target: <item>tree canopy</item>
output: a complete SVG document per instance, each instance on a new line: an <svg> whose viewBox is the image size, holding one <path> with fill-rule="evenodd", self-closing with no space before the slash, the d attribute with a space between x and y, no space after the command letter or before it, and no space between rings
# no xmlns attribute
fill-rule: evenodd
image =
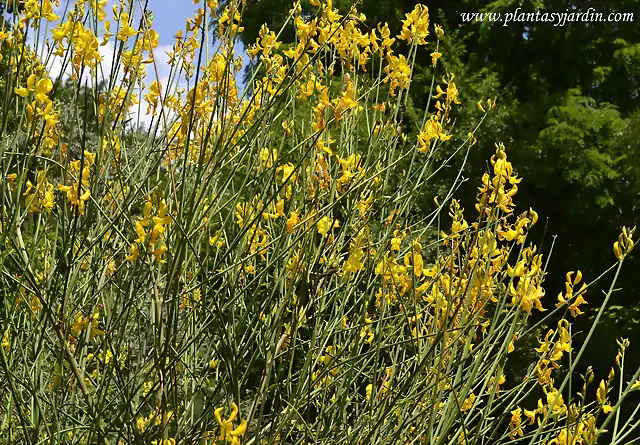
<svg viewBox="0 0 640 445"><path fill-rule="evenodd" d="M461 201L472 211L476 185L496 142L503 142L512 157L514 166L525 179L519 193L521 206L535 208L545 222L537 232L546 256L553 247L548 269L547 290L550 299L562 290L565 272L578 268L592 281L611 263L610 247L621 227L637 225L640 212L640 146L639 142L640 38L637 22L640 18L640 3L633 0L614 0L605 4L586 1L537 0L533 1L497 0L492 2L459 0L455 1L427 1L431 22L442 25L446 36L438 50L442 55L442 67L455 74L464 103L458 114L456 125L471 128L478 120L477 101L497 97L498 107L486 119L478 134L477 148L470 156L464 173L471 179L460 189ZM514 21L505 26L503 22L463 22L462 12L512 13L518 9L524 12L540 11L573 13L590 11L601 13L604 21L568 21L562 26L548 22ZM263 0L252 3L244 16L242 40L246 46L255 40L263 23L276 31L285 23L291 4L289 0ZM431 88L432 65L430 52L436 48L430 47L419 52L410 91L407 132L416 132L417 122L411 122L411 116L422 116ZM399 32L401 21L417 2L402 0L364 0L357 8L367 16L362 26L370 27L379 22L389 22L393 34ZM627 270L619 281L622 291L615 294L617 307L633 307L640 287L640 276ZM624 326L636 326L638 312L619 310L609 316ZM612 13L633 13L633 21L607 21ZM601 290L596 287L590 294L589 303L593 309L601 303ZM279 39L292 42L295 37L292 24L284 29ZM621 334L621 329L608 324L602 331L610 338ZM353 3L348 0L337 0L332 5L345 13ZM633 333L622 329L627 337Z"/></svg>

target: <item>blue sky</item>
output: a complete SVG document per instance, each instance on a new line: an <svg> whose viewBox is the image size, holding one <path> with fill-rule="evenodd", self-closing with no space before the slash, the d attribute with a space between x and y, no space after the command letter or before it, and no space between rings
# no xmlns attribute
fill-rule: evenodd
<svg viewBox="0 0 640 445"><path fill-rule="evenodd" d="M153 23L153 27L160 35L160 45L173 45L174 37L177 31L184 28L187 18L192 16L199 5L194 5L192 1L188 0L149 0L148 7L153 13L154 18Z"/></svg>

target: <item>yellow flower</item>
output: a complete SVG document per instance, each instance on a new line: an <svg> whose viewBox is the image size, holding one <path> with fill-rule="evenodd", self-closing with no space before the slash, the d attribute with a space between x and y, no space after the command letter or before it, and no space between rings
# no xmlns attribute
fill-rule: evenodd
<svg viewBox="0 0 640 445"><path fill-rule="evenodd" d="M27 180L25 192L22 194L26 197L25 202L29 212L38 213L51 213L55 204L55 200L53 192L54 188L47 180L45 171L39 171L37 175L37 181L34 186L31 181Z"/></svg>
<svg viewBox="0 0 640 445"><path fill-rule="evenodd" d="M233 422L236 418L238 413L238 406L232 401L232 411L228 419L225 420L221 418L221 414L224 409L220 408L215 409L214 416L220 428L220 434L218 440L230 442L233 445L239 445L241 441L238 439L246 433L247 424L246 420L243 419L237 428L233 429Z"/></svg>
<svg viewBox="0 0 640 445"><path fill-rule="evenodd" d="M430 54L432 59L432 65L435 66L437 62L440 58L442 54L440 52L436 51L435 51Z"/></svg>
<svg viewBox="0 0 640 445"><path fill-rule="evenodd" d="M143 417L140 417L136 419L136 424L140 432L144 432L145 431L148 424L148 420Z"/></svg>
<svg viewBox="0 0 640 445"><path fill-rule="evenodd" d="M373 386L371 383L366 386L366 398L369 399L370 399L373 391Z"/></svg>
<svg viewBox="0 0 640 445"><path fill-rule="evenodd" d="M139 255L139 251L136 244L132 243L130 247L129 253L126 257L127 262L128 261L133 262L138 259Z"/></svg>
<svg viewBox="0 0 640 445"><path fill-rule="evenodd" d="M281 184L286 185L285 190L285 198L291 198L293 191L293 186L296 181L297 177L295 170L295 166L290 162L289 163L278 166L276 170L276 176L281 176L280 180Z"/></svg>
<svg viewBox="0 0 640 445"><path fill-rule="evenodd" d="M27 89L27 88L22 87L20 88L15 88L15 90L14 90L16 94L22 97L24 97L28 96L29 92Z"/></svg>
<svg viewBox="0 0 640 445"><path fill-rule="evenodd" d="M265 147L260 151L260 155L262 166L265 169L273 167L274 164L278 157L278 150L274 149L270 150Z"/></svg>
<svg viewBox="0 0 640 445"><path fill-rule="evenodd" d="M15 93L22 97L27 97L30 92L34 91L34 88L37 77L36 74L31 74L27 79L27 85L26 87L18 88L14 89Z"/></svg>
<svg viewBox="0 0 640 445"><path fill-rule="evenodd" d="M100 22L102 22L105 20L107 13L103 10L107 3L107 0L91 0L89 3L91 8L94 12Z"/></svg>
<svg viewBox="0 0 640 445"><path fill-rule="evenodd" d="M155 115L158 104L158 100L162 90L161 84L157 81L153 81L149 87L149 93L145 95L145 101L148 103L147 114Z"/></svg>
<svg viewBox="0 0 640 445"><path fill-rule="evenodd" d="M115 273L116 268L116 264L113 260L108 263L108 264L105 271L106 275L111 276Z"/></svg>
<svg viewBox="0 0 640 445"><path fill-rule="evenodd" d="M442 142L449 140L452 137L444 132L441 124L436 119L435 115L426 121L423 130L418 135L418 151L426 153L430 151L430 145L433 140L438 140Z"/></svg>
<svg viewBox="0 0 640 445"><path fill-rule="evenodd" d="M41 16L50 22L55 21L59 18L59 16L53 13L53 9L52 0L44 0L41 5Z"/></svg>
<svg viewBox="0 0 640 445"><path fill-rule="evenodd" d="M331 229L339 227L339 223L336 219L335 221L331 218L326 215L320 219L317 224L317 230L320 235L326 236Z"/></svg>
<svg viewBox="0 0 640 445"><path fill-rule="evenodd" d="M596 393L597 399L602 409L605 414L610 412L613 410L612 406L608 403L607 398L607 390L606 385L604 380L601 380L598 388Z"/></svg>
<svg viewBox="0 0 640 445"><path fill-rule="evenodd" d="M164 254L166 253L168 249L166 245L167 244L162 244L161 246L154 250L153 254L154 254L155 259L161 263L163 263L167 261L163 259Z"/></svg>
<svg viewBox="0 0 640 445"><path fill-rule="evenodd" d="M387 57L388 63L385 69L387 75L384 79L385 83L390 80L390 94L395 97L397 88L405 89L409 87L411 78L411 69L404 55L396 56L390 53Z"/></svg>
<svg viewBox="0 0 640 445"><path fill-rule="evenodd" d="M121 27L117 35L117 39L121 41L127 41L131 37L139 33L133 28L129 25L129 14L124 12L120 16Z"/></svg>
<svg viewBox="0 0 640 445"><path fill-rule="evenodd" d="M10 351L10 347L9 334L8 330L5 330L0 345L1 348L7 353Z"/></svg>
<svg viewBox="0 0 640 445"><path fill-rule="evenodd" d="M401 34L397 37L410 43L413 42L412 41L419 45L427 44L425 39L429 34L428 28L429 20L428 8L420 4L417 4L412 12L406 14L406 19L402 21L403 24Z"/></svg>
<svg viewBox="0 0 640 445"><path fill-rule="evenodd" d="M515 410L511 411L511 418L509 426L510 430L510 439L514 439L519 436L520 437L524 436L523 430L521 426L522 421L521 416L522 411L519 407Z"/></svg>
<svg viewBox="0 0 640 445"><path fill-rule="evenodd" d="M342 94L340 99L334 99L334 116L336 123L341 119L342 115L345 111L358 108L358 104L353 81L349 80L348 79L345 91Z"/></svg>
<svg viewBox="0 0 640 445"><path fill-rule="evenodd" d="M519 332L515 332L512 339L508 345L507 348L507 353L510 353L514 351L515 349L514 342L518 339L519 335Z"/></svg>
<svg viewBox="0 0 640 445"><path fill-rule="evenodd" d="M465 412L469 411L473 407L475 400L476 396L472 391L471 394L465 399L460 408L460 412Z"/></svg>
<svg viewBox="0 0 640 445"><path fill-rule="evenodd" d="M583 314L583 312L577 307L581 304L588 304L581 295L578 295L574 301L569 307L570 312L573 317Z"/></svg>
<svg viewBox="0 0 640 445"><path fill-rule="evenodd" d="M451 79L448 83L447 90L446 95L447 93L447 100L448 102L452 102L457 104L461 104L460 103L458 99L458 90L455 84Z"/></svg>
<svg viewBox="0 0 640 445"><path fill-rule="evenodd" d="M552 414L557 415L565 414L567 411L567 407L563 400L563 395L557 391L558 390L552 387L550 388L544 388L546 395L547 404L551 407Z"/></svg>
<svg viewBox="0 0 640 445"><path fill-rule="evenodd" d="M317 146L319 150L321 150L325 152L330 156L334 155L333 154L333 152L329 146L329 144L328 143L324 143L326 142L322 139L317 142ZM331 142L333 141L328 141Z"/></svg>
<svg viewBox="0 0 640 445"><path fill-rule="evenodd" d="M294 126L294 122L291 122L291 124L288 120L284 120L281 125L282 125L282 127L285 131L286 135L289 136L292 134Z"/></svg>
<svg viewBox="0 0 640 445"><path fill-rule="evenodd" d="M215 235L209 238L209 243L211 246L215 246L217 248L222 248L226 245L226 241L223 235L219 232L218 231Z"/></svg>
<svg viewBox="0 0 640 445"><path fill-rule="evenodd" d="M77 206L81 215L85 214L84 213L84 206L85 202L89 199L91 195L90 190L83 190L81 195L78 194L78 186L76 185L69 186L58 184L58 190L65 193L68 201L72 206Z"/></svg>
<svg viewBox="0 0 640 445"><path fill-rule="evenodd" d="M153 445L176 445L176 443L175 439L171 438L162 440L159 442L156 440L152 440L151 443Z"/></svg>
<svg viewBox="0 0 640 445"><path fill-rule="evenodd" d="M51 80L47 78L38 81L37 85L35 89L36 95L36 100L43 102L43 103L47 101L47 96L53 88L53 84Z"/></svg>
<svg viewBox="0 0 640 445"><path fill-rule="evenodd" d="M9 184L9 187L10 191L13 191L14 187L15 181L17 178L17 174L15 173L11 173L6 175L6 179Z"/></svg>
<svg viewBox="0 0 640 445"><path fill-rule="evenodd" d="M291 211L289 217L286 222L286 231L289 233L293 232L294 228L298 225L300 221L299 218L299 212L295 211Z"/></svg>
<svg viewBox="0 0 640 445"><path fill-rule="evenodd" d="M364 269L364 265L362 261L364 256L364 251L360 248L355 248L351 250L349 257L343 266L343 271L346 273L351 272L355 272Z"/></svg>
<svg viewBox="0 0 640 445"><path fill-rule="evenodd" d="M275 212L272 213L268 212L263 212L263 217L266 219L277 219L280 217L284 217L284 200L282 199L277 202L276 201L275 207L272 203L270 207L274 208Z"/></svg>
<svg viewBox="0 0 640 445"><path fill-rule="evenodd" d="M632 237L635 231L636 227L634 227L630 230L623 226L622 232L619 236L618 241L615 242L613 248L616 258L620 261L630 253L634 246L634 241L633 243Z"/></svg>
<svg viewBox="0 0 640 445"><path fill-rule="evenodd" d="M527 417L530 424L534 424L535 423L536 415L536 410L532 411L525 409L523 411L526 417Z"/></svg>
<svg viewBox="0 0 640 445"><path fill-rule="evenodd" d="M573 271L567 273L565 286L566 290L565 294L560 293L557 298L559 300L555 307L560 307L566 304L574 298L574 286L578 284L582 279L582 272L578 270L575 278L572 279ZM583 296L587 286L583 283L574 300L569 306L570 314L575 317L584 313L578 308L582 304L588 304Z"/></svg>

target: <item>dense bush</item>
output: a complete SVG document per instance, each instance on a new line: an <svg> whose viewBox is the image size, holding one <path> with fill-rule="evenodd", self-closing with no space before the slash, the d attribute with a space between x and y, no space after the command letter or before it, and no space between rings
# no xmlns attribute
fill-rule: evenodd
<svg viewBox="0 0 640 445"><path fill-rule="evenodd" d="M618 357L608 376L596 376L589 369L578 383L572 377L594 329L579 349L572 346L571 320L581 314L588 287L579 271L566 274L566 291L550 302L544 291L545 264L541 253L527 239L527 230L539 220L535 210L516 211L514 200L520 181L500 142L479 187L472 221L453 197L462 177L436 197L430 181L441 169L463 163L475 143L474 132L460 135L453 126L459 97L453 73L437 73L417 139L406 137L403 118L416 53L429 50L437 72L443 29L430 23L427 7L418 6L404 20L401 35L391 36L385 23L368 30L356 9L342 16L327 2L312 1L317 15L307 17L295 4L287 20L295 24L297 43L286 48L266 25L247 52L255 60L254 72L244 89L235 82L243 62L233 53L244 5L207 0L188 22L169 56L172 71L168 81L154 80L158 35L152 29L152 15L134 1L114 7L115 22L107 25L104 1L77 1L59 18L51 0L27 0L21 13L0 32L5 69L0 129L1 211L0 433L4 443L136 444L257 443L505 443L592 444L607 430L613 443L628 443L638 422L619 408L629 392L640 388L638 369L630 382L621 378L627 341L620 340ZM610 296L624 259L633 247L633 230L624 229L614 247ZM506 376L509 357L524 346L534 355L524 379ZM130 126L129 110L136 105L153 118L145 131ZM113 70L104 67L100 46L115 45ZM478 102L478 126L496 104L489 99ZM555 307L542 322L530 323L532 311L545 311L543 304ZM55 57L62 61L62 72L54 80L46 69ZM429 194L435 204L429 214L415 208ZM393 51L400 40L410 48L405 56ZM551 319L555 329L538 329ZM536 345L520 341L538 335Z"/></svg>

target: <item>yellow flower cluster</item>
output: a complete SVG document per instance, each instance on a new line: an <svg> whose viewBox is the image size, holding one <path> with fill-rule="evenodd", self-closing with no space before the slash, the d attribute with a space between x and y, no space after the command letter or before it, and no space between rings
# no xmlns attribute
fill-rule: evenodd
<svg viewBox="0 0 640 445"><path fill-rule="evenodd" d="M418 150L424 153L428 153L430 150L430 145L432 141L437 140L444 142L450 139L452 137L444 132L441 123L437 121L437 116L435 114L427 120L422 131L418 135Z"/></svg>
<svg viewBox="0 0 640 445"><path fill-rule="evenodd" d="M429 34L428 28L429 22L429 16L428 7L418 4L412 12L406 14L406 18L402 23L402 30L399 36L400 39L420 45L426 45L426 38Z"/></svg>
<svg viewBox="0 0 640 445"><path fill-rule="evenodd" d="M89 200L91 196L90 183L90 178L91 168L95 163L96 154L85 150L84 155L81 159L73 161L69 164L68 172L71 176L70 185L58 184L58 190L66 194L67 201L72 206L77 207L80 214L84 216L85 202ZM77 179L80 175L80 180Z"/></svg>
<svg viewBox="0 0 640 445"><path fill-rule="evenodd" d="M630 230L624 227L621 234L619 236L618 241L615 242L613 248L616 258L620 261L630 253L634 246L634 243L632 237L635 231L635 227Z"/></svg>
<svg viewBox="0 0 640 445"><path fill-rule="evenodd" d="M91 29L85 26L83 18L85 13L85 1L77 1L70 12L66 21L61 21L51 32L55 45L55 54L63 57L70 48L72 51L73 78L77 79L82 69L87 68L95 70L103 60L102 56L99 51L99 45L106 45L107 41L99 42L97 37Z"/></svg>
<svg viewBox="0 0 640 445"><path fill-rule="evenodd" d="M162 412L158 409L154 409L147 417L138 417L136 420L136 425L140 432L145 432L150 425L160 426L161 425L166 424L176 418L173 411ZM175 444L175 440L169 438L169 444L174 445ZM163 441L163 445L168 445L167 442ZM173 440L173 443L170 441Z"/></svg>
<svg viewBox="0 0 640 445"><path fill-rule="evenodd" d="M482 196L476 206L479 213L485 213L487 217L493 216L493 212L499 210L507 214L511 213L514 207L512 198L517 192L517 185L522 179L514 175L511 163L507 160L504 145L501 143L496 145L496 154L491 157L491 163L495 172L492 179L488 173L484 173L482 179L482 186L478 188Z"/></svg>
<svg viewBox="0 0 640 445"><path fill-rule="evenodd" d="M19 26L23 27L25 23L30 22L32 27L36 27L40 18L43 18L50 22L56 21L59 17L53 13L53 5L59 6L59 0L48 0L25 0L23 3L24 8L23 13L20 18Z"/></svg>
<svg viewBox="0 0 640 445"><path fill-rule="evenodd" d="M2 348L3 349L5 353L9 353L10 349L11 349L11 345L9 337L9 331L5 330L3 334L2 339L0 343L0 348Z"/></svg>
<svg viewBox="0 0 640 445"><path fill-rule="evenodd" d="M153 255L156 261L161 263L165 262L164 256L168 249L166 237L166 232L168 227L172 221L168 206L164 198L160 197L155 202L147 195L143 209L143 216L137 219L135 223L135 229L137 237L130 245L129 253L125 259L132 262L138 259L140 254L140 247L147 245L147 251ZM155 216L153 214L155 208Z"/></svg>
<svg viewBox="0 0 640 445"><path fill-rule="evenodd" d="M238 406L232 401L231 408L231 413L227 419L223 419L221 415L224 410L222 407L216 408L214 412L214 416L219 426L219 433L217 440L234 445L240 445L240 438L245 434L247 426L247 422L243 419L235 429L233 423L238 414Z"/></svg>
<svg viewBox="0 0 640 445"><path fill-rule="evenodd" d="M89 337L92 341L95 337L104 335L104 330L98 328L99 324L100 313L96 310L91 316L86 316L81 313L77 314L74 321L71 326L70 331L69 342L75 343L80 335L90 328Z"/></svg>
<svg viewBox="0 0 640 445"><path fill-rule="evenodd" d="M58 144L59 138L59 131L57 125L59 121L59 113L53 108L53 102L49 96L53 88L53 83L46 75L43 69L40 67L39 71L43 73L41 79L39 75L34 73L28 76L25 87L15 87L15 93L24 98L33 97L33 101L27 104L27 130L30 134L32 141L38 141L45 155L50 155L54 147Z"/></svg>
<svg viewBox="0 0 640 445"><path fill-rule="evenodd" d="M38 171L37 176L36 185L32 184L30 180L27 180L24 193L26 206L29 212L40 213L51 213L55 204L55 198L53 193L54 187L47 180L45 171Z"/></svg>
<svg viewBox="0 0 640 445"><path fill-rule="evenodd" d="M584 282L581 287L574 296L574 286L578 285L582 279L582 272L578 270L574 279L573 276L573 271L567 273L565 286L566 290L564 294L560 293L557 298L558 300L557 307L567 305L573 318L584 313L578 307L583 304L588 304L584 298L585 292L587 286ZM569 304L572 299L573 301Z"/></svg>

